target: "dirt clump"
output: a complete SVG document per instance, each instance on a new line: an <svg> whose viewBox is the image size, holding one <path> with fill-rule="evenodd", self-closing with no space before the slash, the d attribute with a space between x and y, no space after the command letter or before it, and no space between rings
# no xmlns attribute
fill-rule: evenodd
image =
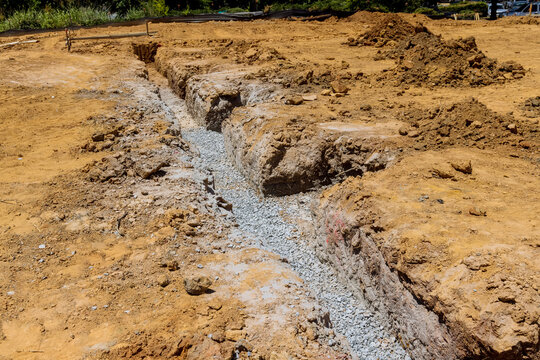
<svg viewBox="0 0 540 360"><path fill-rule="evenodd" d="M393 85L444 86L482 86L497 83L503 83L507 81L524 77L526 72L522 66L512 61L499 63L494 59L486 57L484 53L478 49L475 39L470 37L446 41L439 36L433 34L428 31L422 31L404 39L393 49L385 52L381 51L377 54L376 59L393 59L397 61L397 66L393 69L383 73L376 78L381 81L385 80L390 81Z"/></svg>
<svg viewBox="0 0 540 360"><path fill-rule="evenodd" d="M378 18L373 27L364 34L355 39L356 38L349 38L346 44L350 46L357 46L361 45L381 47L387 45L396 45L397 42L409 37L413 34L429 31L422 25L418 24L414 25L406 21L400 16L397 14L386 14Z"/></svg>
<svg viewBox="0 0 540 360"><path fill-rule="evenodd" d="M200 295L204 293L209 290L210 286L212 285L212 281L208 277L204 276L199 276L191 278L184 278L184 287L187 293L191 295Z"/></svg>
<svg viewBox="0 0 540 360"><path fill-rule="evenodd" d="M537 128L532 124L525 122L519 122L510 115L500 115L488 109L485 105L474 98L470 98L451 105L438 107L428 111L418 109L405 112L403 120L411 124L406 136L414 138L416 147L427 149L447 147L453 145L462 145L480 148L493 148L500 145L535 150L538 146L538 137Z"/></svg>

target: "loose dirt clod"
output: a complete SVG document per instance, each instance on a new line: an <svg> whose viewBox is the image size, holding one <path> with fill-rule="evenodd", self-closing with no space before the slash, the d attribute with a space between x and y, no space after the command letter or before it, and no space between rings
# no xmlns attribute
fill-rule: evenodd
<svg viewBox="0 0 540 360"><path fill-rule="evenodd" d="M212 284L212 282L208 277L204 276L198 276L190 278L184 278L184 287L187 293L191 295L200 295L204 293L209 289Z"/></svg>
<svg viewBox="0 0 540 360"><path fill-rule="evenodd" d="M470 160L467 162L451 162L451 166L457 171L461 172L465 174L471 174L472 172L472 165Z"/></svg>

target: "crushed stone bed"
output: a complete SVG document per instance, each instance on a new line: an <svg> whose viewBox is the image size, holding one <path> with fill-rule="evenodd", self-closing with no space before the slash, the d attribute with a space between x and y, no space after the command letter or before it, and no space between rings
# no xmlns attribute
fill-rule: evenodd
<svg viewBox="0 0 540 360"><path fill-rule="evenodd" d="M323 307L328 310L335 330L347 338L353 350L360 359L411 359L377 314L368 308L366 302L352 295L350 290L337 281L337 276L329 265L320 262L312 248L302 239L297 225L286 221L281 215L310 220L309 204L317 193L307 193L275 198L276 197L260 199L245 179L233 166L227 158L222 134L200 128L183 130L183 137L200 151L200 157L193 159L194 166L213 173L216 192L233 204L233 211L240 229L255 238L261 248L274 252L285 258L317 297Z"/></svg>

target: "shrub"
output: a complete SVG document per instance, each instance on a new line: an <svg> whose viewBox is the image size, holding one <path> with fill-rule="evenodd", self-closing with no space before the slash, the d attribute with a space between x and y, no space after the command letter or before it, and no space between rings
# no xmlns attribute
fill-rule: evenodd
<svg viewBox="0 0 540 360"><path fill-rule="evenodd" d="M415 13L422 14L429 16L439 15L441 13L434 9L425 7L421 7L417 9L416 8Z"/></svg>
<svg viewBox="0 0 540 360"><path fill-rule="evenodd" d="M459 2L461 3L452 4L439 9L444 12L459 13L467 14L468 13L479 13L483 16L487 16L487 9L488 11L487 3L483 2Z"/></svg>
<svg viewBox="0 0 540 360"><path fill-rule="evenodd" d="M107 11L83 7L84 8L72 8L64 10L24 10L14 12L11 16L0 23L0 31L4 31L12 29L39 29L62 28L70 26L88 26L95 25L111 21L111 17Z"/></svg>

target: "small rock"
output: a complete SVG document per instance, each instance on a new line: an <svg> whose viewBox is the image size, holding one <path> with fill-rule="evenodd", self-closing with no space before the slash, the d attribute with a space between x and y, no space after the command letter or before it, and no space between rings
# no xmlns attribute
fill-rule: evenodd
<svg viewBox="0 0 540 360"><path fill-rule="evenodd" d="M404 60L401 65L402 65L402 67L406 70L412 69L414 67L414 63L412 61L408 60Z"/></svg>
<svg viewBox="0 0 540 360"><path fill-rule="evenodd" d="M339 81L333 81L331 84L332 89L334 93L339 94L347 94L350 89Z"/></svg>
<svg viewBox="0 0 540 360"><path fill-rule="evenodd" d="M508 125L507 128L510 132L515 133L513 134L517 133L517 128L516 124L512 123Z"/></svg>
<svg viewBox="0 0 540 360"><path fill-rule="evenodd" d="M513 294L507 293L509 294L502 294L498 296L498 300L502 302L511 304L515 304L516 300L515 295Z"/></svg>
<svg viewBox="0 0 540 360"><path fill-rule="evenodd" d="M196 276L198 277L186 278L184 280L184 287L187 293L191 295L200 295L204 293L209 289L212 284L212 282L208 277L204 276Z"/></svg>
<svg viewBox="0 0 540 360"><path fill-rule="evenodd" d="M326 89L322 91L321 94L323 96L330 96L331 92L331 90L327 89Z"/></svg>
<svg viewBox="0 0 540 360"><path fill-rule="evenodd" d="M477 121L473 121L470 126L474 128L480 128L482 127L482 123L481 122L476 120Z"/></svg>
<svg viewBox="0 0 540 360"><path fill-rule="evenodd" d="M237 342L235 341L239 341L241 339L246 337L246 331L242 330L234 330L230 329L232 330L226 330L224 335L227 340Z"/></svg>
<svg viewBox="0 0 540 360"><path fill-rule="evenodd" d="M416 130L414 130L409 132L408 131L408 136L412 138L415 138L419 136L420 134L420 132Z"/></svg>
<svg viewBox="0 0 540 360"><path fill-rule="evenodd" d="M469 212L470 215L477 216L486 216L486 211L482 209L480 209L476 207L471 207L468 212Z"/></svg>
<svg viewBox="0 0 540 360"><path fill-rule="evenodd" d="M159 286L164 287L168 286L170 283L170 281L166 275L162 275L158 278L157 282Z"/></svg>
<svg viewBox="0 0 540 360"><path fill-rule="evenodd" d="M398 129L400 135L405 136L408 134L408 131L406 127L400 127L399 130Z"/></svg>
<svg viewBox="0 0 540 360"><path fill-rule="evenodd" d="M299 105L303 103L303 98L299 96L294 96L286 100L285 104L288 105Z"/></svg>
<svg viewBox="0 0 540 360"><path fill-rule="evenodd" d="M97 142L99 142L104 141L105 137L105 134L101 133L97 133L93 135L92 136L92 141Z"/></svg>
<svg viewBox="0 0 540 360"><path fill-rule="evenodd" d="M257 49L255 48L251 48L247 50L245 54L245 57L249 59L256 57L256 56L258 53Z"/></svg>
<svg viewBox="0 0 540 360"><path fill-rule="evenodd" d="M449 171L445 169L441 168L433 168L432 172L434 177L437 177L443 179L453 179L454 177L454 175Z"/></svg>
<svg viewBox="0 0 540 360"><path fill-rule="evenodd" d="M360 110L364 111L368 111L372 110L372 106L369 104L364 104L360 106Z"/></svg>
<svg viewBox="0 0 540 360"><path fill-rule="evenodd" d="M532 146L530 142L526 141L522 141L518 144L522 147L526 149L528 149Z"/></svg>
<svg viewBox="0 0 540 360"><path fill-rule="evenodd" d="M228 211L232 211L233 207L233 205L220 196L218 196L217 198L216 196L217 205L222 208Z"/></svg>
<svg viewBox="0 0 540 360"><path fill-rule="evenodd" d="M41 244L37 247L40 249L45 249L46 245L45 244Z"/></svg>
<svg viewBox="0 0 540 360"><path fill-rule="evenodd" d="M158 161L158 162L149 163L145 164L140 164L136 166L135 170L138 175L144 179L148 179L149 178L160 170L164 167L168 166L168 163L162 161Z"/></svg>
<svg viewBox="0 0 540 360"><path fill-rule="evenodd" d="M317 95L313 94L311 95L303 95L302 98L304 101L313 101L317 100Z"/></svg>
<svg viewBox="0 0 540 360"><path fill-rule="evenodd" d="M175 260L174 260L167 263L166 266L167 267L169 271L174 271L178 270L179 266L177 261Z"/></svg>
<svg viewBox="0 0 540 360"><path fill-rule="evenodd" d="M450 163L453 168L457 171L461 172L465 174L471 174L472 172L472 165L470 160L467 162L452 162Z"/></svg>

